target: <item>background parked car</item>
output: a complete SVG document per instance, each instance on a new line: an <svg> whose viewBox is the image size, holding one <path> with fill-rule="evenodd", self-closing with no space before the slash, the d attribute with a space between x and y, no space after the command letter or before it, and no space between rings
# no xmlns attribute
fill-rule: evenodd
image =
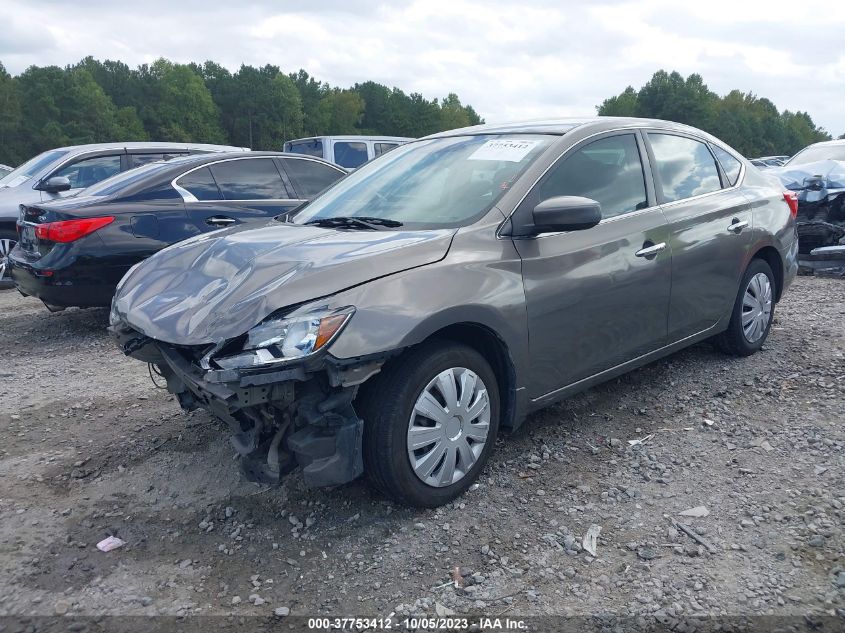
<svg viewBox="0 0 845 633"><path fill-rule="evenodd" d="M19 214L19 205L44 202L75 195L84 189L115 174L126 171L147 163L188 154L227 151L249 151L249 148L202 144L145 142L80 145L53 149L43 152L24 163L0 179L0 285L9 286L7 258L17 240L15 224Z"/></svg>
<svg viewBox="0 0 845 633"><path fill-rule="evenodd" d="M789 158L790 156L780 155L778 156L769 156L750 159L750 162L759 168L766 169L772 167L778 167L784 164Z"/></svg>
<svg viewBox="0 0 845 633"><path fill-rule="evenodd" d="M13 167L4 164L0 164L0 179L4 177L14 169Z"/></svg>
<svg viewBox="0 0 845 633"><path fill-rule="evenodd" d="M12 278L22 293L39 297L51 309L73 306L109 306L115 286L130 267L168 245L205 232L250 222L263 221L295 208L345 175L345 171L320 159L270 152L232 153L189 156L150 164L105 180L76 197L45 203L22 205L19 223L20 242L9 257Z"/></svg>
<svg viewBox="0 0 845 633"><path fill-rule="evenodd" d="M373 136L322 136L298 139L286 142L283 146L283 151L308 155L318 157L348 169L353 169L370 160L405 143L414 139L407 137Z"/></svg>
<svg viewBox="0 0 845 633"><path fill-rule="evenodd" d="M795 192L798 202L797 228L799 236L799 262L804 272L821 271L845 276L845 140L834 140L812 144L797 153L784 166L768 171L780 179L784 186Z"/></svg>

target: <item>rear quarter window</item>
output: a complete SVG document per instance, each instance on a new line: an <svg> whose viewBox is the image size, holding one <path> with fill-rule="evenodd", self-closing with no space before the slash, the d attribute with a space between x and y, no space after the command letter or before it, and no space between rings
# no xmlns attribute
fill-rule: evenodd
<svg viewBox="0 0 845 633"><path fill-rule="evenodd" d="M735 157L725 150L717 146L713 145L712 148L715 155L727 177L730 185L733 186L737 183L741 169L741 162Z"/></svg>
<svg viewBox="0 0 845 633"><path fill-rule="evenodd" d="M288 174L301 199L311 199L345 175L341 171L318 161L290 158L285 158L280 161Z"/></svg>
<svg viewBox="0 0 845 633"><path fill-rule="evenodd" d="M198 200L205 201L221 200L222 196L218 187L208 167L202 167L187 174L176 180L176 184L190 193Z"/></svg>

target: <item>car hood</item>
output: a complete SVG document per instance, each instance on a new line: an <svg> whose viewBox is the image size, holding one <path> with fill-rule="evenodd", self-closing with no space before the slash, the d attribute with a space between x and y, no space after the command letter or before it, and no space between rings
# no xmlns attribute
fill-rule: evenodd
<svg viewBox="0 0 845 633"><path fill-rule="evenodd" d="M456 229L413 231L394 230L348 231L300 225L275 223L255 228L223 230L195 237L167 248L134 267L119 284L113 303L113 311L133 328L154 339L181 345L194 345L215 343L241 335L279 309L317 299L377 278L438 261L445 257Z"/></svg>

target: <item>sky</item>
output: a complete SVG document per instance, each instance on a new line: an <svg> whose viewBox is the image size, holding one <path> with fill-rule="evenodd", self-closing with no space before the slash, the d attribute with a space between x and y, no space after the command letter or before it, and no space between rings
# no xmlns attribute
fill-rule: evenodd
<svg viewBox="0 0 845 633"><path fill-rule="evenodd" d="M242 64L275 64L287 73L303 68L318 79L343 88L368 79L432 98L455 92L489 123L561 116L590 116L602 101L631 85L638 88L658 69L676 70L682 74L699 73L711 89L721 95L735 88L771 99L779 109L804 110L836 137L845 132L845 1L719 0L686 3L680 0L556 0L391 0L333 0L301 2L282 0L134 0L130 3L112 0L0 0L0 60L13 75L32 65L69 65L90 54L99 59L117 59L133 66L163 57L179 62L214 60L235 71Z"/></svg>

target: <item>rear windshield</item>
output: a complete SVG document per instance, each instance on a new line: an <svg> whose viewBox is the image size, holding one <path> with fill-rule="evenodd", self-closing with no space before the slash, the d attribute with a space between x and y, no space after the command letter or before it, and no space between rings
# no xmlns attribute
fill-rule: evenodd
<svg viewBox="0 0 845 633"><path fill-rule="evenodd" d="M38 174L45 168L58 160L67 154L69 150L51 150L42 153L31 159L9 173L0 180L0 186L4 185L13 187L18 185Z"/></svg>
<svg viewBox="0 0 845 633"><path fill-rule="evenodd" d="M326 191L296 214L292 221L298 224L334 217L359 216L399 221L408 229L457 227L470 224L491 208L523 172L555 140L553 136L509 134L448 137L419 141L398 147L376 161L366 164Z"/></svg>

